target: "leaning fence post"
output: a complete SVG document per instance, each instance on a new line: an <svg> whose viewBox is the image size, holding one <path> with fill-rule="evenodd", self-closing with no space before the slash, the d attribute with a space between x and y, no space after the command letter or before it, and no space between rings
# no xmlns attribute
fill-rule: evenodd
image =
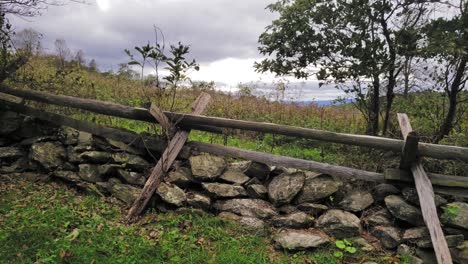
<svg viewBox="0 0 468 264"><path fill-rule="evenodd" d="M170 141L166 149L152 171L142 191L139 196L134 202L127 215L127 221L131 222L136 220L138 216L142 213L148 202L162 181L165 173L167 172L188 139L190 131L178 130ZM192 114L197 115L201 114L204 110L211 99L210 95L206 93L202 93L195 101L192 108L193 110Z"/></svg>
<svg viewBox="0 0 468 264"><path fill-rule="evenodd" d="M419 199L424 221L429 231L434 250L439 264L453 264L448 245L445 239L437 213L437 211L434 199L434 193L432 184L421 163L417 158L410 166L414 179ZM408 137L412 131L412 128L408 117L406 114L398 113L397 115L402 134L405 140L408 140ZM412 146L413 151L406 151L409 153L415 153ZM414 138L410 143L414 146ZM405 166L408 162L403 162ZM410 156L415 157L415 154Z"/></svg>

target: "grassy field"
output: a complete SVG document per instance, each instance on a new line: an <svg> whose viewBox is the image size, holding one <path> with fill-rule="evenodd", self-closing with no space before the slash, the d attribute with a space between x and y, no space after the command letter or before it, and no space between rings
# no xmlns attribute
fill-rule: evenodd
<svg viewBox="0 0 468 264"><path fill-rule="evenodd" d="M121 223L126 210L113 198L102 199L91 195L82 194L65 186L54 183L40 184L21 181L8 181L0 176L0 263L159 263L313 263L322 264L345 263L363 263L367 261L376 261L380 263L399 263L398 258L382 252L370 254L359 251L352 255L347 253L342 257L334 257L335 249L333 245L310 252L289 252L275 251L269 238L271 231L252 232L232 222L227 222L207 214L187 213L169 213L161 214L149 213L137 224L130 226Z"/></svg>

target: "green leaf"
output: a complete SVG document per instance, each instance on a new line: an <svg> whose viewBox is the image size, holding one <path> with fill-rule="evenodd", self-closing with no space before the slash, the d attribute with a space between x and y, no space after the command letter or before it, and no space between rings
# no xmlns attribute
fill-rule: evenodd
<svg viewBox="0 0 468 264"><path fill-rule="evenodd" d="M353 254L357 252L357 249L354 247L346 247L346 249L345 250L350 253Z"/></svg>
<svg viewBox="0 0 468 264"><path fill-rule="evenodd" d="M341 240L337 240L335 243L336 247L338 247L340 249L345 249L346 247L346 246L345 242Z"/></svg>
<svg viewBox="0 0 468 264"><path fill-rule="evenodd" d="M339 251L335 251L333 255L334 255L334 257L338 258L342 258L343 256L343 252Z"/></svg>

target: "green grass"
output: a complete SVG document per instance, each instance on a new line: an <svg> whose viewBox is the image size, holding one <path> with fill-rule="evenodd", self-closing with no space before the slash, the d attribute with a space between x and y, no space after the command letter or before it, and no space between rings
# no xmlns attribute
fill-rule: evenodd
<svg viewBox="0 0 468 264"><path fill-rule="evenodd" d="M129 226L123 224L125 210L111 198L104 199L78 193L73 190L55 183L37 184L23 182L3 183L0 177L0 263L224 263L342 263L343 259L333 258L333 248L324 248L309 252L288 253L274 250L271 244L269 230L259 233L249 231L233 223L224 221L207 214L200 215L195 213L171 213L161 214L149 213L137 224ZM344 257L348 263L360 262L366 259L375 260L380 256L371 257L360 254ZM379 258L379 263L391 263L392 257Z"/></svg>

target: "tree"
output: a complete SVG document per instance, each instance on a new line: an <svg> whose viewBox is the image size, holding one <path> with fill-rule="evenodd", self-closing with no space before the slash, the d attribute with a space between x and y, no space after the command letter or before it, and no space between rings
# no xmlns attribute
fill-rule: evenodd
<svg viewBox="0 0 468 264"><path fill-rule="evenodd" d="M386 91L386 102L383 131L386 132L389 120L390 110L392 106L397 77L401 70L398 57L404 46L399 44L399 32L393 24L398 23L398 17L408 11L410 6L425 1L373 0L365 0L349 1L343 0L329 1L281 0L268 6L271 11L279 13L279 18L274 21L259 38L260 45L259 50L261 54L270 56L254 66L261 72L270 71L279 75L293 75L298 78L308 78L314 75L320 80L335 83L340 88L356 97L356 104L367 120L367 133L375 135L379 132L379 117L381 106L380 99L381 91ZM420 13L425 10L419 9Z"/></svg>
<svg viewBox="0 0 468 264"><path fill-rule="evenodd" d="M80 67L84 65L86 62L84 57L84 53L81 49L77 51L74 57L74 61L76 61L76 62Z"/></svg>
<svg viewBox="0 0 468 264"><path fill-rule="evenodd" d="M62 68L64 68L67 62L71 55L71 52L67 45L65 40L63 39L56 39L54 43L55 48L57 57L58 58L59 66Z"/></svg>
<svg viewBox="0 0 468 264"><path fill-rule="evenodd" d="M22 50L15 51L14 48L11 37L14 33L11 25L8 20L7 15L25 16L28 17L39 15L49 5L60 5L68 1L40 0L0 0L0 83L15 73L17 69L26 63L30 54L27 53ZM85 1L69 0L70 1L83 3Z"/></svg>
<svg viewBox="0 0 468 264"><path fill-rule="evenodd" d="M96 62L95 59L92 59L89 64L88 66L90 69L90 70L94 71L98 71L98 67Z"/></svg>
<svg viewBox="0 0 468 264"><path fill-rule="evenodd" d="M33 29L29 28L18 32L14 35L13 40L14 47L18 50L22 50L24 53L33 55L37 55L41 52L42 48L41 42L42 36L43 35Z"/></svg>
<svg viewBox="0 0 468 264"><path fill-rule="evenodd" d="M63 5L67 2L85 3L87 1L75 0L0 0L0 6L5 14L10 14L19 16L30 17L37 16L49 6L54 5L58 6Z"/></svg>
<svg viewBox="0 0 468 264"><path fill-rule="evenodd" d="M455 15L450 18L442 17L433 21L425 27L425 42L427 45L422 48L423 54L428 59L436 58L437 66L431 75L435 84L440 86L448 98L448 109L443 121L440 125L438 131L434 137L434 142L438 142L450 133L457 121L456 116L458 110L465 111L465 109L459 109L459 105L468 100L460 98L460 94L467 88L468 74L468 1L459 0L459 4L448 7L455 7Z"/></svg>

